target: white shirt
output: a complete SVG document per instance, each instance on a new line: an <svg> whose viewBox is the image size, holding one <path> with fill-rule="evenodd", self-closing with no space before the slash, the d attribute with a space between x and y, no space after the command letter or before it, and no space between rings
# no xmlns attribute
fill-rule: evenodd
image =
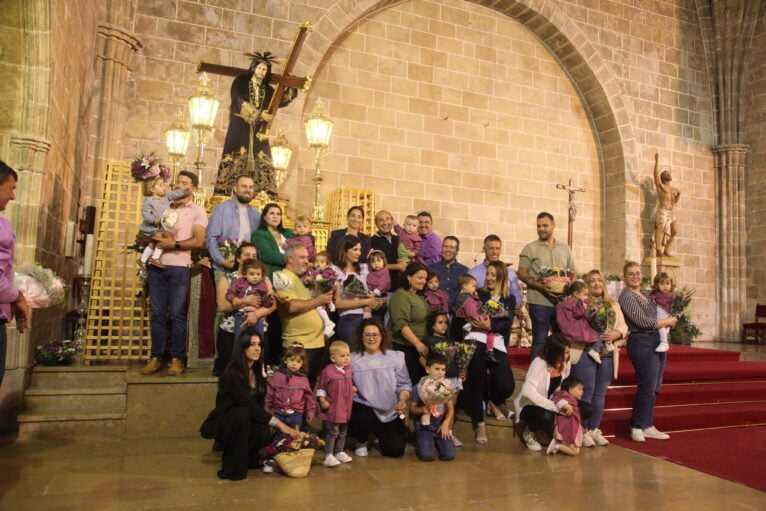
<svg viewBox="0 0 766 511"><path fill-rule="evenodd" d="M238 204L239 212L239 228L238 241L240 242L245 241L250 242L249 235L251 231L251 228L248 215L248 205Z"/></svg>

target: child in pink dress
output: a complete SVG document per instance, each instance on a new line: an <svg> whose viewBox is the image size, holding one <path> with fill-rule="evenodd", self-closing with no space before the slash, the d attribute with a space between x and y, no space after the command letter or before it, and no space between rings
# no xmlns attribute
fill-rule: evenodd
<svg viewBox="0 0 766 511"><path fill-rule="evenodd" d="M553 454L560 452L572 456L578 455L582 445L583 433L582 421L579 406L579 402L583 394L583 382L573 377L568 377L561 384L560 389L554 392L550 399L556 404L558 412L555 419L554 432L554 437L548 447L547 454Z"/></svg>
<svg viewBox="0 0 766 511"><path fill-rule="evenodd" d="M465 274L460 276L458 280L459 292L455 300L454 317L466 320L463 329L466 334L465 339L473 339L479 342L486 344L486 349L483 357L485 361L491 364L497 364L500 362L494 354L494 348L497 334L487 331L482 331L474 328L470 322L471 320L488 318L481 311L483 305L477 294L477 279L469 274ZM501 340L503 336L499 336Z"/></svg>
<svg viewBox="0 0 766 511"><path fill-rule="evenodd" d="M369 290L376 296L386 296L391 287L391 280L389 271L386 267L387 263L387 259L384 253L379 250L371 250L367 256L368 265L370 270L366 277L366 283Z"/></svg>
<svg viewBox="0 0 766 511"><path fill-rule="evenodd" d="M302 245L307 249L310 262L314 262L316 253L315 242L315 238L311 232L311 220L307 217L302 215L297 217L295 221L294 236L285 240L285 246L296 244Z"/></svg>
<svg viewBox="0 0 766 511"><path fill-rule="evenodd" d="M668 319L671 315L674 294L674 283L672 278L666 271L656 274L650 295L657 305L657 320ZM657 352L666 352L670 349L668 339L670 330L669 326L659 329L660 343L655 350Z"/></svg>
<svg viewBox="0 0 766 511"><path fill-rule="evenodd" d="M586 302L588 295L587 285L582 280L577 280L569 285L567 298L555 306L556 322L561 332L571 341L585 343L584 350L597 364L601 364L600 350L605 349L609 351L614 349L611 343L604 344L599 335L591 326L587 315Z"/></svg>
<svg viewBox="0 0 766 511"><path fill-rule="evenodd" d="M425 293L424 293L426 301L433 312L450 312L450 308L449 299L446 293L440 289L440 282L439 275L434 272L430 271L428 273Z"/></svg>
<svg viewBox="0 0 766 511"><path fill-rule="evenodd" d="M337 339L330 345L329 350L331 364L327 365L321 372L318 380L316 394L320 405L319 416L323 421L323 426L326 433L325 440L325 455L324 466L334 467L344 463L348 463L353 460L344 450L350 416L353 403L353 395L355 390L353 384L353 371L350 364L350 351L347 343Z"/></svg>

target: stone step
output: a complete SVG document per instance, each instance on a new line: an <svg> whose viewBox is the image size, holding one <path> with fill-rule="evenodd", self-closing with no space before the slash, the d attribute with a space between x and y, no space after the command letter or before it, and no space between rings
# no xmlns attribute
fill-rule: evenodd
<svg viewBox="0 0 766 511"><path fill-rule="evenodd" d="M35 366L32 371L30 388L79 388L99 386L111 387L125 384L127 368L126 366Z"/></svg>
<svg viewBox="0 0 766 511"><path fill-rule="evenodd" d="M123 406L122 411L114 410L101 412L63 413L44 413L28 410L23 412L18 416L19 426L19 439L23 440L39 436L92 437L122 437L125 431L126 413Z"/></svg>
<svg viewBox="0 0 766 511"><path fill-rule="evenodd" d="M127 395L125 389L114 388L72 389L62 389L58 394L50 391L41 393L34 390L25 392L25 409L44 414L51 413L55 414L62 413L86 413L90 412L97 413L107 410L125 412Z"/></svg>

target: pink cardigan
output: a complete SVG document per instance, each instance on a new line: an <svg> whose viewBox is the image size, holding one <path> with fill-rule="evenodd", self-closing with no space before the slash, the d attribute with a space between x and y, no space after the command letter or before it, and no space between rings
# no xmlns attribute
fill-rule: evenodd
<svg viewBox="0 0 766 511"><path fill-rule="evenodd" d="M570 296L563 301L556 305L556 322L561 332L571 341L577 341L589 343L593 343L599 340L599 335L590 325L588 321L585 306L581 300Z"/></svg>

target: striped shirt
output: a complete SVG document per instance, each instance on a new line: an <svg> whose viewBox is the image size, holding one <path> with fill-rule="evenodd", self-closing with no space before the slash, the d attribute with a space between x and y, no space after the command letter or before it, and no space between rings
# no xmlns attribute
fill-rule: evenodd
<svg viewBox="0 0 766 511"><path fill-rule="evenodd" d="M630 332L640 332L655 331L657 328L657 306L648 292L642 292L643 299L636 293L625 287L621 293L618 299L619 304Z"/></svg>

